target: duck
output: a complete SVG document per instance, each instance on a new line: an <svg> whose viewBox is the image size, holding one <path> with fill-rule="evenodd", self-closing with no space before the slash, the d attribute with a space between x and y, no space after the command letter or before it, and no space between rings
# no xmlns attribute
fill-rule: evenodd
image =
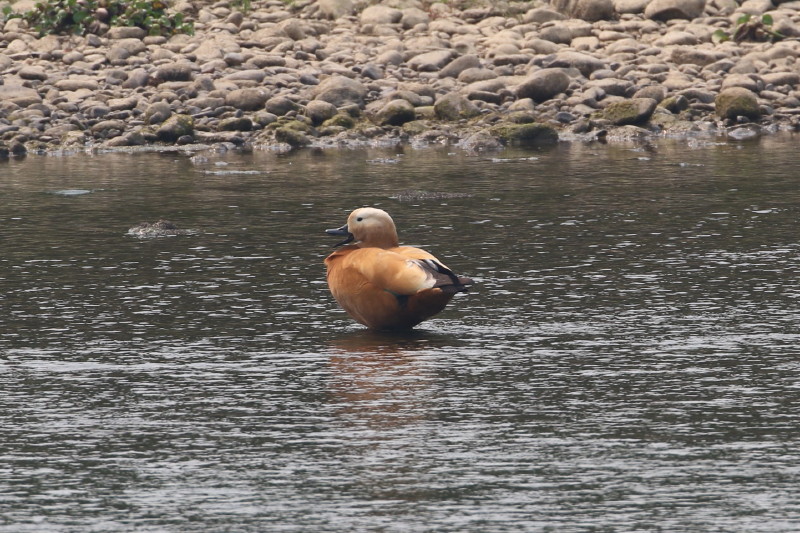
<svg viewBox="0 0 800 533"><path fill-rule="evenodd" d="M353 319L373 330L408 330L442 311L455 294L468 291L474 280L456 274L433 255L419 248L400 245L395 223L386 211L371 206L353 210L342 227L325 230L328 235L345 236L344 240L334 246L338 249L326 257L327 282L334 299Z"/></svg>

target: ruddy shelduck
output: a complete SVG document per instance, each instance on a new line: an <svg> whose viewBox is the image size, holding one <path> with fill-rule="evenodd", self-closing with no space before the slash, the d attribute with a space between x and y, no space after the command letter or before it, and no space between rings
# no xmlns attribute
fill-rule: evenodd
<svg viewBox="0 0 800 533"><path fill-rule="evenodd" d="M457 276L433 255L418 248L400 245L395 225L389 214L380 209L368 207L354 210L349 216L346 224L340 228L326 230L329 235L347 236L338 246L346 245L325 258L328 285L335 299L350 316L371 329L384 330L409 329L443 310L456 293L467 291L467 286L474 282L469 278Z"/></svg>

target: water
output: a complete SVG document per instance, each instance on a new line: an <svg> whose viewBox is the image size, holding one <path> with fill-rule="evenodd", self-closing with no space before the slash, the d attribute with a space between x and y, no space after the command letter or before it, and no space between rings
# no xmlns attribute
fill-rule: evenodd
<svg viewBox="0 0 800 533"><path fill-rule="evenodd" d="M444 150L305 151L297 154L208 154L205 164L176 153L26 158L0 167L0 532L89 532L330 531L787 532L800 530L800 360L798 356L797 220L800 209L797 138L787 135L742 144L677 141L648 146L565 145L543 151L474 156ZM369 333L340 312L327 291L321 262L334 242L323 230L341 225L352 207L377 205L394 215L403 243L424 246L478 285L411 335ZM127 227L164 217L193 232L189 235L141 240L126 235ZM408 189L472 195L468 197L409 199Z"/></svg>

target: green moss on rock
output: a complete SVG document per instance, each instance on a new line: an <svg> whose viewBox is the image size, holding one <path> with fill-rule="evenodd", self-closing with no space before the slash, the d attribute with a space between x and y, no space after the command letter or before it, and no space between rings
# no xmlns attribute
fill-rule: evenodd
<svg viewBox="0 0 800 533"><path fill-rule="evenodd" d="M437 117L442 120L448 120L453 121L463 119L468 119L479 115L480 111L474 103L457 93L450 93L438 99L434 105L434 110Z"/></svg>
<svg viewBox="0 0 800 533"><path fill-rule="evenodd" d="M182 137L188 135L193 135L194 129L194 125L193 118L188 115L178 114L170 117L159 127L156 133L160 141L165 142L173 142Z"/></svg>
<svg viewBox="0 0 800 533"><path fill-rule="evenodd" d="M334 126L342 127L346 129L351 129L355 127L356 123L353 117L349 114L340 112L331 118L327 120L323 123L323 127L327 127Z"/></svg>
<svg viewBox="0 0 800 533"><path fill-rule="evenodd" d="M553 128L543 123L513 124L506 123L490 127L489 132L507 145L523 147L528 147L546 144L552 144L558 142L558 132Z"/></svg>
<svg viewBox="0 0 800 533"><path fill-rule="evenodd" d="M374 121L379 125L384 126L400 126L415 119L415 109L408 101L400 99L401 100L393 100L387 103L377 114Z"/></svg>
<svg viewBox="0 0 800 533"><path fill-rule="evenodd" d="M740 87L731 87L720 92L715 99L715 105L716 113L720 118L727 119L735 119L740 116L746 117L752 120L756 120L761 117L761 113L755 93L747 89Z"/></svg>
<svg viewBox="0 0 800 533"><path fill-rule="evenodd" d="M307 135L302 131L285 125L277 128L275 131L275 137L278 142L284 143L294 147L301 147L309 145L311 141Z"/></svg>
<svg viewBox="0 0 800 533"><path fill-rule="evenodd" d="M432 125L428 121L422 120L416 120L403 124L402 128L404 132L410 135L418 135L432 129Z"/></svg>
<svg viewBox="0 0 800 533"><path fill-rule="evenodd" d="M664 99L660 102L658 107L666 109L672 113L677 114L689 108L689 100L685 96L681 95L675 95Z"/></svg>
<svg viewBox="0 0 800 533"><path fill-rule="evenodd" d="M630 125L638 125L645 124L651 117L658 103L653 98L633 98L633 99L616 102L610 104L602 111L602 118L617 126Z"/></svg>
<svg viewBox="0 0 800 533"><path fill-rule="evenodd" d="M514 111L506 116L506 121L517 124L528 124L536 122L536 117L532 112L526 111Z"/></svg>

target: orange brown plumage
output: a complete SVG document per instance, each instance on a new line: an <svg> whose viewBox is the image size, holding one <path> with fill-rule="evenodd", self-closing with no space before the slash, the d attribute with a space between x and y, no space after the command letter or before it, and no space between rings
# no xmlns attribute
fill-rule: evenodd
<svg viewBox="0 0 800 533"><path fill-rule="evenodd" d="M374 208L360 208L351 213L345 226L326 232L330 234L348 237L336 246L348 244L328 256L325 260L329 288L340 306L357 321L372 329L409 329L441 311L457 292L465 292L473 280L455 274L435 257L422 249L400 245L394 223L386 211Z"/></svg>

